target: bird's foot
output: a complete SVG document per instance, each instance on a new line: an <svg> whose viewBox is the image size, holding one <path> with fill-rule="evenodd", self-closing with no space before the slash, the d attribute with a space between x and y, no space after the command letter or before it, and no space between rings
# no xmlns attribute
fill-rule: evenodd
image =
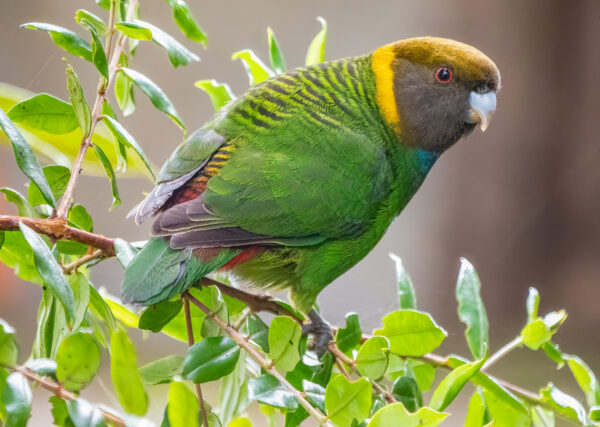
<svg viewBox="0 0 600 427"><path fill-rule="evenodd" d="M308 314L310 322L303 325L302 329L303 335L312 335L313 339L310 344L309 348L315 352L319 359L328 351L329 344L333 339L333 331L331 326L313 309Z"/></svg>

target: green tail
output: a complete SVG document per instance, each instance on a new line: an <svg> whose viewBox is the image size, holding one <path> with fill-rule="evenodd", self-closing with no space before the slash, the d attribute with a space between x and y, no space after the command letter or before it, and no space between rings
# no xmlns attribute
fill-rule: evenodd
<svg viewBox="0 0 600 427"><path fill-rule="evenodd" d="M180 294L201 278L222 266L239 253L237 249L224 249L207 259L195 257L192 249L175 250L170 248L167 241L159 237L153 237L135 257L127 267L122 285L121 297L123 302L150 305L164 301Z"/></svg>

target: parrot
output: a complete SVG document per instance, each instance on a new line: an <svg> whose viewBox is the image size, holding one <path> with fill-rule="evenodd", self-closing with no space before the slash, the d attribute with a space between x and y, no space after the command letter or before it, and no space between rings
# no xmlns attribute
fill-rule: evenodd
<svg viewBox="0 0 600 427"><path fill-rule="evenodd" d="M496 96L500 86L500 73L495 63L478 49L458 41L433 37L416 37L388 44L369 54L330 61L288 71L251 87L245 94L231 102L178 146L161 168L154 188L135 210L135 221L138 225L153 216L152 237L127 266L122 285L122 301L149 306L178 296L209 273L224 272L249 287L265 290L288 290L291 305L310 319L303 332L313 335L313 347L320 356L326 352L333 330L314 308L318 294L328 285L367 255L384 235L393 220L402 212L442 153L479 126L485 131L496 108Z"/></svg>

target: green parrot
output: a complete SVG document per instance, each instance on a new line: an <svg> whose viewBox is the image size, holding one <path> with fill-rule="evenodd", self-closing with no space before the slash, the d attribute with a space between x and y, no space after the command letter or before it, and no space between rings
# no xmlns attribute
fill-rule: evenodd
<svg viewBox="0 0 600 427"><path fill-rule="evenodd" d="M316 352L324 353L332 331L313 309L318 294L331 282L367 255L410 200L440 155L478 125L485 131L496 105L496 93L500 86L500 73L490 58L471 46L448 39L426 37L403 40L382 47L367 55L342 59L288 71L250 88L246 93L225 107L177 148L160 170L155 188L137 208L134 221L139 224L154 215L153 236L127 267L122 287L123 302L152 305L179 295L202 277L216 271L224 271L252 287L277 290L288 289L293 306L312 320L304 332L315 334Z"/></svg>

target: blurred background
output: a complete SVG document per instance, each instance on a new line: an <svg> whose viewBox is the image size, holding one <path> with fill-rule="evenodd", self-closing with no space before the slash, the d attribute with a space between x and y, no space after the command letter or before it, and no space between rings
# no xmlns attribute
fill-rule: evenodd
<svg viewBox="0 0 600 427"><path fill-rule="evenodd" d="M416 285L419 307L429 312L450 334L440 352L469 354L463 338L463 325L457 320L454 289L461 256L472 261L482 280L482 292L489 316L492 352L517 335L525 320L525 299L530 285L541 292L541 313L563 308L570 314L556 338L563 351L581 356L596 372L600 372L600 139L600 0L522 0L488 1L434 0L342 1L188 1L196 17L210 37L207 51L183 38L172 22L169 6L163 0L142 1L142 18L168 31L202 57L203 61L173 70L162 49L148 42L141 45L133 64L164 89L191 130L203 124L214 113L208 97L192 85L196 80L212 78L229 83L236 94L244 93L249 84L240 62L231 62L231 53L249 47L267 62L267 26L273 27L290 68L302 65L309 42L321 27L314 17L323 16L329 22L326 59L363 54L391 41L416 36L430 35L453 38L474 45L493 59L501 70L503 86L496 115L485 135L478 130L439 159L423 186L371 255L322 292L319 302L326 319L341 325L347 312L358 312L366 332L378 326L382 315L397 308L394 268L388 252L399 254ZM78 7L102 14L92 0L2 0L0 19L0 82L68 99L61 52L45 33L19 29L19 24L30 21L51 22L81 32L72 19ZM123 205L110 214L111 191L105 178L82 177L75 198L94 214L95 232L132 240L147 239L149 227L137 227L124 216L152 186L146 178L119 180ZM0 316L16 328L23 349L29 349L35 333L35 311L42 293L38 286L17 280L9 269L0 264ZM181 140L180 130L139 93L136 113L122 121L156 165L160 165ZM550 378L581 398L568 371L557 371L543 354L520 349L493 368L495 374L529 388L538 389ZM169 352L184 351L184 346L154 334L146 338L133 334L139 345L139 361L143 364ZM22 190L25 178L16 167L10 147L0 144L0 185ZM92 270L93 283L118 295L123 270L111 259ZM80 75L90 103L97 83L94 67L75 57L71 61ZM44 406L34 405L33 425L48 425L49 414ZM102 384L96 384L85 397L116 405L105 397ZM0 200L0 214L16 213L14 207ZM452 417L447 425L462 425L461 416ZM160 408L156 405L149 417L160 419ZM48 400L46 392L35 392L40 401ZM209 401L216 405L217 395L209 393Z"/></svg>

